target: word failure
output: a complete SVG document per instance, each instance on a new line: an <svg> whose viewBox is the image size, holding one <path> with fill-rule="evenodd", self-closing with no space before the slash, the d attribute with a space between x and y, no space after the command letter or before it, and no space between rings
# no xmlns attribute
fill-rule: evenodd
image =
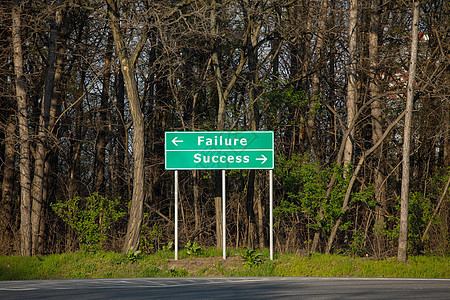
<svg viewBox="0 0 450 300"><path fill-rule="evenodd" d="M247 139L245 138L226 138L221 135L219 136L214 136L214 138L206 138L203 136L198 136L198 144L199 146L203 145L210 146L235 146L239 145L243 146L247 146Z"/></svg>

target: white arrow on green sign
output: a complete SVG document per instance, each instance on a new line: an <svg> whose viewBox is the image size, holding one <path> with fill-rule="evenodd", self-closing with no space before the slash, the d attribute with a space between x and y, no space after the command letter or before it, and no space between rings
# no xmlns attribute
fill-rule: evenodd
<svg viewBox="0 0 450 300"><path fill-rule="evenodd" d="M208 131L206 132L165 132L165 170L219 169L274 169L274 138L273 131Z"/></svg>

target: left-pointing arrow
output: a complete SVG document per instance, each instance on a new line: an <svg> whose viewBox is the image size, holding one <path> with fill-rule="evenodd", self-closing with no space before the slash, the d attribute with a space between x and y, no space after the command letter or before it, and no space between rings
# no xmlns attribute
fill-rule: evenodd
<svg viewBox="0 0 450 300"><path fill-rule="evenodd" d="M180 143L184 141L182 140L177 140L177 137L175 137L172 141L172 143L176 146L178 146L177 142L178 143Z"/></svg>
<svg viewBox="0 0 450 300"><path fill-rule="evenodd" d="M267 159L264 155L260 155L263 157L259 158L255 158L257 159L255 160L262 161L261 164L264 164L267 160Z"/></svg>

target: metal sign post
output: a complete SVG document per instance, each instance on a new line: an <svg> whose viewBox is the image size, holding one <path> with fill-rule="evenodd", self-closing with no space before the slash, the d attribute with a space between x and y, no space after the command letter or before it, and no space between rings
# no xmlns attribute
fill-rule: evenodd
<svg viewBox="0 0 450 300"><path fill-rule="evenodd" d="M270 197L270 259L273 260L273 179L274 157L274 135L273 131L212 131L202 132L165 132L165 170L175 170L175 261L178 257L178 170L222 170L222 215L223 237L223 259L226 259L226 170L265 169L270 171L270 185L269 190Z"/></svg>
<svg viewBox="0 0 450 300"><path fill-rule="evenodd" d="M225 170L222 170L222 218L223 244L223 258L225 261L226 257L226 182L225 178L226 172Z"/></svg>
<svg viewBox="0 0 450 300"><path fill-rule="evenodd" d="M270 178L269 181L269 210L270 210L269 214L270 214L269 220L269 224L270 230L269 228L270 236L270 260L273 260L273 170L270 170L269 173Z"/></svg>
<svg viewBox="0 0 450 300"><path fill-rule="evenodd" d="M175 260L178 260L178 170L176 170L175 173Z"/></svg>

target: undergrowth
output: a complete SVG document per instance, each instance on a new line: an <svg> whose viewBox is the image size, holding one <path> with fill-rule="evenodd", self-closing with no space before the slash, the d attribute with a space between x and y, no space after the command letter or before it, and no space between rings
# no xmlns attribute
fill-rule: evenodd
<svg viewBox="0 0 450 300"><path fill-rule="evenodd" d="M270 261L267 249L261 250L243 249L227 251L227 258L233 258L237 265L232 266L225 261L221 259L222 254L221 250L213 248L206 248L194 255L187 253L189 249L183 249L180 253L177 267L173 267L174 257L174 252L166 250L150 255L134 255L109 252L87 252L56 254L44 256L23 257L17 256L0 256L0 280L68 279L77 278L114 278L137 277L175 277L198 276L303 276L326 277L403 277L426 278L450 278L450 256L413 256L409 258L407 263L401 263L395 258L380 260L339 255L330 255L314 254L306 256L300 256L296 254L286 254L276 255L274 260ZM195 269L191 268L196 259L214 258L212 264ZM189 271L182 266L189 266Z"/></svg>

